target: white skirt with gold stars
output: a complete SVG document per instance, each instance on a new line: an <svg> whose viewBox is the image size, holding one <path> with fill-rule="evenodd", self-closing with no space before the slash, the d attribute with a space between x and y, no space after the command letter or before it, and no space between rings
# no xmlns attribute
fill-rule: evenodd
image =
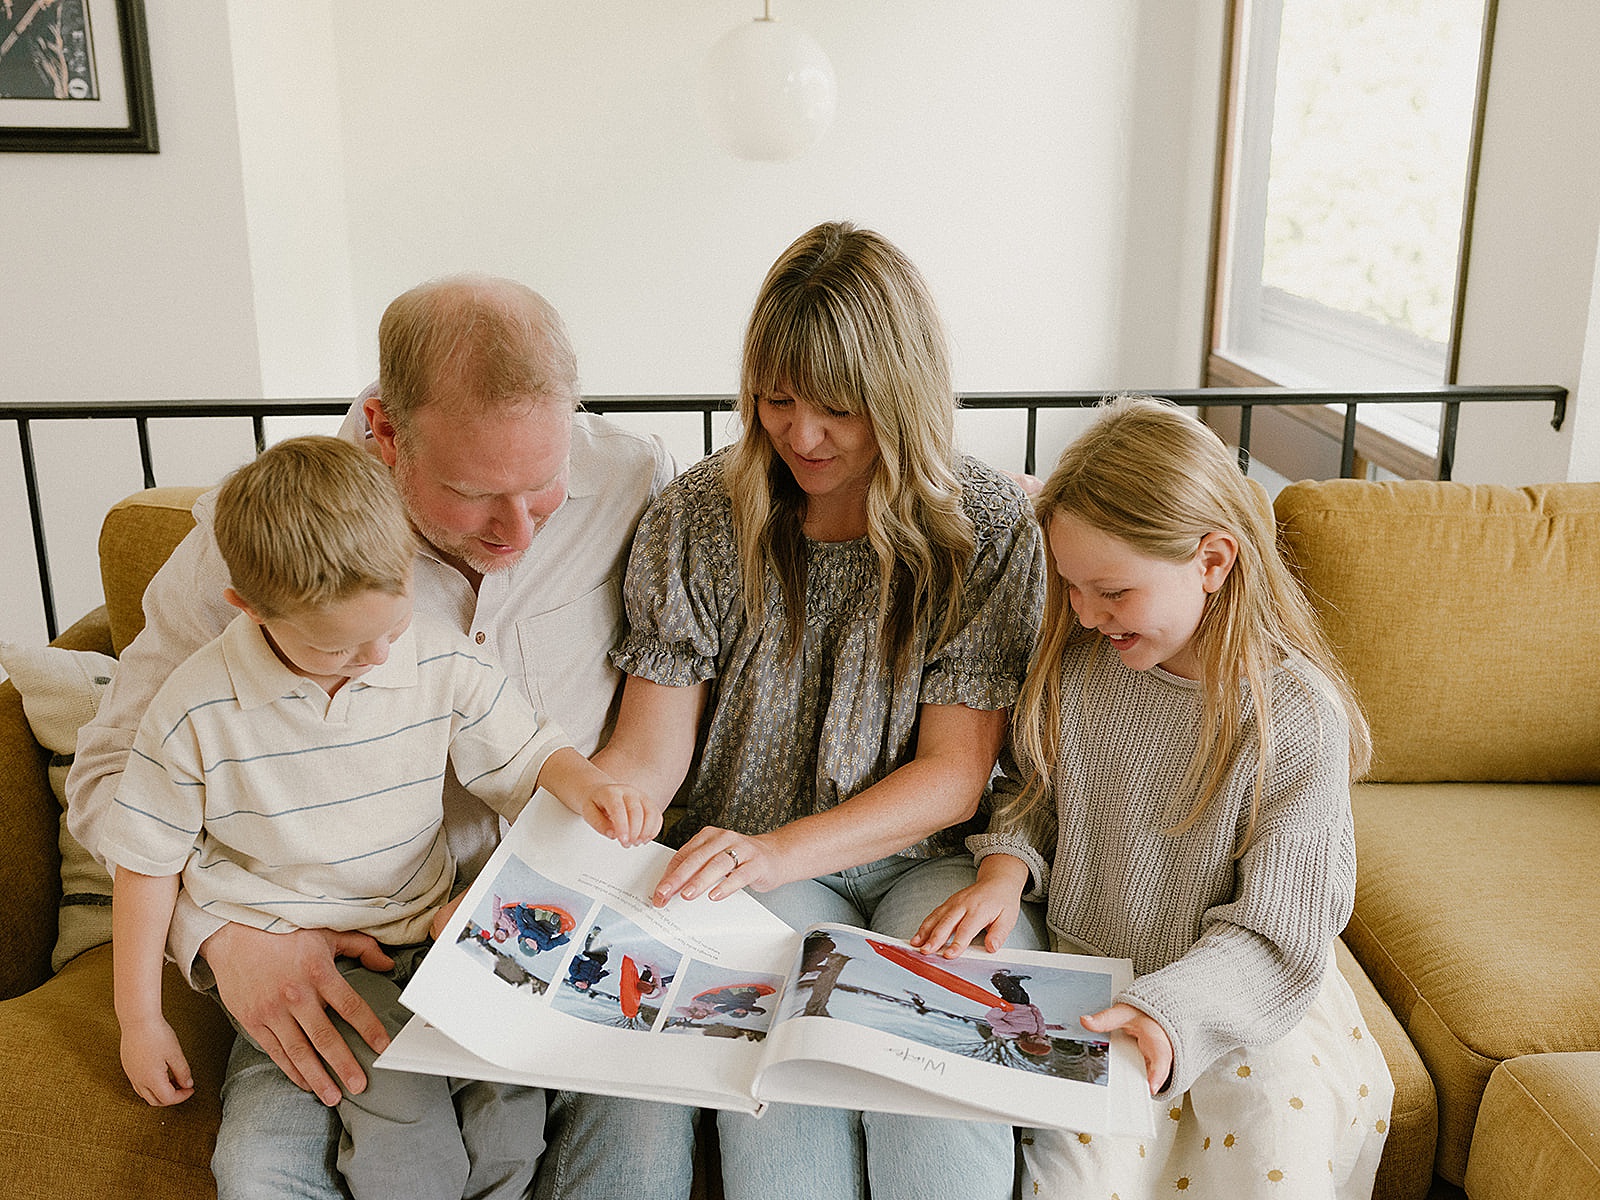
<svg viewBox="0 0 1600 1200"><path fill-rule="evenodd" d="M1150 1138L1106 1137L1047 1130L1022 1130L1020 1196L1084 1200L1133 1200L1178 1194L1215 1200L1268 1197L1286 1200L1370 1200L1390 1115L1393 1085L1379 1047L1367 1029L1344 977L1330 965L1319 996L1300 1024L1284 1038L1268 1046L1237 1050L1222 1057L1179 1099L1156 1101L1156 1133Z"/></svg>

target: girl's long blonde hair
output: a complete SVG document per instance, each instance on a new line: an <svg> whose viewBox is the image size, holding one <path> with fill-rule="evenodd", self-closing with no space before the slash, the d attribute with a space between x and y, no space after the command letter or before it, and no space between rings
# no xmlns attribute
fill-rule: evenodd
<svg viewBox="0 0 1600 1200"><path fill-rule="evenodd" d="M764 611L767 570L775 572L787 612L789 654L797 654L804 632L805 560L803 529L806 499L761 426L757 404L777 391L827 408L868 417L879 457L867 493L867 537L879 563L879 650L884 662L903 666L920 629L934 629L937 646L960 626L964 567L975 546L974 525L963 510L954 449L955 399L944 330L925 282L913 264L885 238L845 221L817 225L793 243L771 267L759 292L745 333L738 405L744 432L724 463L750 621L759 621Z"/></svg>
<svg viewBox="0 0 1600 1200"><path fill-rule="evenodd" d="M1371 759L1370 733L1354 693L1323 635L1310 604L1279 552L1273 515L1264 493L1241 472L1231 451L1203 423L1169 403L1152 397L1123 395L1106 402L1096 423L1066 450L1035 501L1036 516L1045 531L1048 563L1043 633L1013 714L1013 738L1019 763L1031 778L1005 815L1016 819L1046 799L1059 760L1063 702L1062 657L1067 646L1099 635L1078 624L1048 542L1049 522L1064 513L1152 558L1174 563L1190 562L1208 532L1226 532L1238 543L1238 557L1220 589L1210 596L1192 642L1200 662L1202 706L1200 728L1183 789L1196 797L1188 813L1170 832L1189 829L1223 786L1243 743L1244 696L1252 698L1260 740L1250 816L1238 853L1249 846L1274 751L1271 671L1290 654L1301 656L1329 680L1349 726L1351 777L1360 777Z"/></svg>

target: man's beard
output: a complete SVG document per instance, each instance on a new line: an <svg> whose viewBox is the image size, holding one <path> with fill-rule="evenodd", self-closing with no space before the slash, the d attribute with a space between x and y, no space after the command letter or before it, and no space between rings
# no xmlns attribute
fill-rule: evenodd
<svg viewBox="0 0 1600 1200"><path fill-rule="evenodd" d="M427 521L420 516L420 506L416 501L416 493L408 471L397 462L392 473L403 504L415 529L431 546L445 557L460 563L480 575L488 575L508 570L519 564L526 551L520 551L513 555L486 555L475 549L476 538L448 531Z"/></svg>

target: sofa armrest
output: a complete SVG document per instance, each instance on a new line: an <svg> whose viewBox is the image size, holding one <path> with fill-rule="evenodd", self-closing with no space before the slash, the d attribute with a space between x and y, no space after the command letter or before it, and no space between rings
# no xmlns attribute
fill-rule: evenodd
<svg viewBox="0 0 1600 1200"><path fill-rule="evenodd" d="M0 999L23 994L49 978L61 897L59 835L61 809L51 789L47 770L51 755L35 740L15 686L8 680L0 684L0 843L5 849L0 855ZM109 652L110 636L104 610L96 610L62 633L53 644L66 648Z"/></svg>

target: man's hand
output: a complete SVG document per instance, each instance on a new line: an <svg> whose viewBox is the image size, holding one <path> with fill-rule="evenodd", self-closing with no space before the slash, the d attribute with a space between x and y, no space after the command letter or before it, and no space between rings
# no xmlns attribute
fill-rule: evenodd
<svg viewBox="0 0 1600 1200"><path fill-rule="evenodd" d="M312 930L269 933L236 923L223 926L203 943L200 952L212 970L223 1005L293 1082L332 1108L342 1097L335 1075L352 1095L361 1093L367 1080L326 1010L333 1009L377 1052L387 1048L389 1037L380 1019L340 974L335 959L356 956L369 970L384 971L395 965L373 938L361 933Z"/></svg>

